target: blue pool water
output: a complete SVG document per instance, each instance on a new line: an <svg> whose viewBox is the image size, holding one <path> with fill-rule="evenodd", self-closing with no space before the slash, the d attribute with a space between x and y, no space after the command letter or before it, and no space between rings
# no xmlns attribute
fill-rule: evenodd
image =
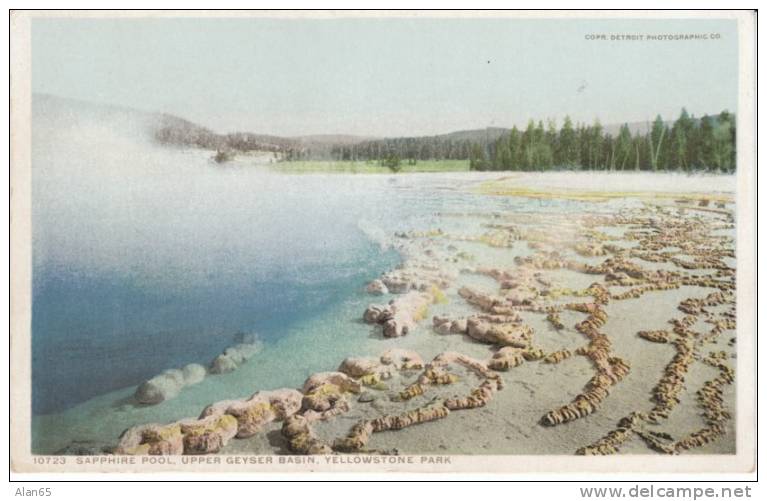
<svg viewBox="0 0 767 501"><path fill-rule="evenodd" d="M47 413L61 410L105 392L136 384L166 369L194 362L205 364L235 341L237 332L257 332L265 343L273 342L292 324L308 320L337 303L395 261L396 255L371 245L361 245L355 258L322 269L326 277L315 283L302 283L291 270L277 270L271 278L252 277L252 282L236 288L215 282L182 292L146 288L138 281L119 280L107 276L85 277L67 273L45 274L35 282L33 323L33 409L35 413Z"/></svg>

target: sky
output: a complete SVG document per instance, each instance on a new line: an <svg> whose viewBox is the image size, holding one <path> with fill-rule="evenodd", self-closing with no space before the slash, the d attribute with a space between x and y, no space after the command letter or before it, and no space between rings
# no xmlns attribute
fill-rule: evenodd
<svg viewBox="0 0 767 501"><path fill-rule="evenodd" d="M652 120L658 113L669 120L677 117L682 106L695 115L737 110L737 26L734 20L661 20L360 18L356 19L171 18L99 19L35 18L32 23L32 92L178 115L220 132L245 131L281 135L334 134L340 133L373 136L429 135L473 128L523 126L531 119L562 119L568 114L573 120L606 124ZM647 40L649 35L707 34L706 40ZM610 35L646 35L644 40L610 40ZM606 35L609 40L590 40L589 35Z"/></svg>

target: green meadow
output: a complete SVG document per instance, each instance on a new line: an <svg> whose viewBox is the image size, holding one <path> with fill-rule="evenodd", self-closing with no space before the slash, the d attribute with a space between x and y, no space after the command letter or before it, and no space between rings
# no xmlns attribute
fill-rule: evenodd
<svg viewBox="0 0 767 501"><path fill-rule="evenodd" d="M377 162L359 161L286 161L272 164L271 168L277 172L301 174L317 173L370 174L391 174L395 171ZM435 172L454 172L469 171L469 160L425 160L411 165L404 161L400 164L398 173Z"/></svg>

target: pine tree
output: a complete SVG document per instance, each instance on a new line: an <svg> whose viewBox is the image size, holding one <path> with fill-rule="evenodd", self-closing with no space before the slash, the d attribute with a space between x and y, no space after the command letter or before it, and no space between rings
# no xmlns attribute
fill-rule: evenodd
<svg viewBox="0 0 767 501"><path fill-rule="evenodd" d="M701 165L705 170L710 170L716 167L716 162L714 152L716 138L715 137L713 120L708 115L704 115L701 119L700 124L700 128L697 142L698 146L696 158L696 165Z"/></svg>
<svg viewBox="0 0 767 501"><path fill-rule="evenodd" d="M496 142L495 155L494 170L511 170L512 166L511 151L510 152L508 141L502 137Z"/></svg>
<svg viewBox="0 0 767 501"><path fill-rule="evenodd" d="M666 127L661 116L657 115L652 127L649 139L649 152L651 165L653 171L658 171L664 160L661 156L663 150L666 133Z"/></svg>
<svg viewBox="0 0 767 501"><path fill-rule="evenodd" d="M470 161L470 170L486 170L487 164L485 153L485 149L480 146L482 145L475 143L472 147Z"/></svg>
<svg viewBox="0 0 767 501"><path fill-rule="evenodd" d="M560 131L558 145L558 149L556 157L556 163L564 167L574 167L577 163L577 140L575 131L571 120L569 116L566 116L561 130Z"/></svg>
<svg viewBox="0 0 767 501"><path fill-rule="evenodd" d="M557 166L556 153L558 146L558 133L555 120L549 119L547 122L547 128L545 136L545 143L547 146L547 152L546 154L548 161L547 167L550 169Z"/></svg>
<svg viewBox="0 0 767 501"><path fill-rule="evenodd" d="M718 169L728 172L735 171L736 155L736 140L734 118L726 111L722 111L717 119L717 123L714 134L715 138L714 145L714 153Z"/></svg>
<svg viewBox="0 0 767 501"><path fill-rule="evenodd" d="M521 134L515 125L509 134L508 143L510 154L511 165L510 166L511 170L519 170L522 166L522 149Z"/></svg>
<svg viewBox="0 0 767 501"><path fill-rule="evenodd" d="M530 120L525 131L522 135L521 144L522 142L522 167L526 170L532 170L536 168L535 161L535 125L532 119Z"/></svg>
<svg viewBox="0 0 767 501"><path fill-rule="evenodd" d="M625 170L629 168L632 155L632 139L628 124L623 124L620 129L616 144L616 155L618 170Z"/></svg>

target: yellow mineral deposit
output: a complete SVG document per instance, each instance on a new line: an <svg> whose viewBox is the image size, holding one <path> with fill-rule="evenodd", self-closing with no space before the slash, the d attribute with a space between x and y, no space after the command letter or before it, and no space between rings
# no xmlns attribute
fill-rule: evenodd
<svg viewBox="0 0 767 501"><path fill-rule="evenodd" d="M665 330L655 330L653 331L640 331L636 334L644 339L657 343L669 343L669 332Z"/></svg>
<svg viewBox="0 0 767 501"><path fill-rule="evenodd" d="M543 362L547 363L554 364L558 363L572 356L572 353L566 349L562 349L564 350L559 350L548 355L544 357Z"/></svg>
<svg viewBox="0 0 767 501"><path fill-rule="evenodd" d="M505 371L518 366L525 361L524 351L518 348L510 347L504 347L495 352L488 363L488 367L497 371Z"/></svg>

